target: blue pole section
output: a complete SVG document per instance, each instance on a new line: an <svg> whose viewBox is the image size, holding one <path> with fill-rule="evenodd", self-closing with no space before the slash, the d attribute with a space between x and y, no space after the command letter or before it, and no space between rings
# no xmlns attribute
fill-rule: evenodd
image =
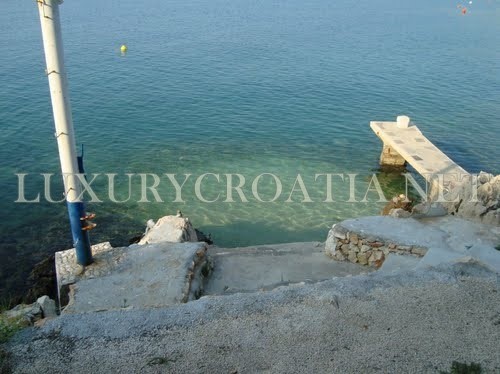
<svg viewBox="0 0 500 374"><path fill-rule="evenodd" d="M82 226L86 220L82 220L82 218L87 216L84 201L78 202L67 202L71 228L74 241L74 244L76 252L77 262L82 265L87 265L92 263L91 245L88 231L82 230ZM81 156L77 156L77 161L78 171L81 175L85 175L83 159L84 155L84 149L82 144Z"/></svg>
<svg viewBox="0 0 500 374"><path fill-rule="evenodd" d="M70 224L78 263L85 266L92 262L92 256L89 238L87 231L96 225L87 223L87 217L81 196L82 186L77 174L83 174L83 168L79 170L73 125L65 67L59 10L62 0L36 0L38 5L47 70L46 73L48 78L55 126L55 136L57 141L62 174L64 182L64 188L70 220Z"/></svg>
<svg viewBox="0 0 500 374"><path fill-rule="evenodd" d="M90 249L90 241L88 232L82 230L82 222L84 222L80 219L86 215L84 203L82 202L67 202L67 206L70 220L71 230L75 247L77 260L78 263L84 266L89 265L92 261L92 255Z"/></svg>

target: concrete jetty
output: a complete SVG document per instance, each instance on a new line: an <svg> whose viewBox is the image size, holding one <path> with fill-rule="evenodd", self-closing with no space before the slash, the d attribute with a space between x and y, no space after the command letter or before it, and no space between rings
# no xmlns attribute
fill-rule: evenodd
<svg viewBox="0 0 500 374"><path fill-rule="evenodd" d="M471 175L452 160L423 135L416 125L411 122L409 117L405 116L398 116L396 122L392 122L370 121L370 127L383 142L383 149L380 158L380 164L384 166L401 167L408 163L429 182L431 199L440 191L448 191L452 189L466 177Z"/></svg>

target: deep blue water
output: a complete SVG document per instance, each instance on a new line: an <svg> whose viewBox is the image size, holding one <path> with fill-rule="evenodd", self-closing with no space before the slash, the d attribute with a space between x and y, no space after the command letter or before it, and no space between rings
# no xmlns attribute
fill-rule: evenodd
<svg viewBox="0 0 500 374"><path fill-rule="evenodd" d="M313 181L315 173L359 173L361 200L370 174L376 170L381 144L368 126L370 120L394 120L398 114L408 114L427 136L467 170L499 173L500 77L500 2L475 0L462 16L455 1L400 1L255 0L171 1L89 0L84 2L66 1L61 6L65 50L77 142L85 144L87 173L168 173L200 175L204 173L239 173L245 176L248 189L257 174L273 173L282 179L284 197L273 203L259 203L249 194L249 203L200 203L194 196L194 181L189 181L183 194L187 203L173 203L174 193L166 178L160 188L164 203L100 203L89 208L97 213L98 228L92 232L92 242L110 240L115 244L125 244L128 238L142 232L145 220L182 210L201 229L212 234L217 244L230 246L305 240L324 240L330 224L348 217L377 213L382 205L375 203L345 204L346 183L334 191L337 203L322 203L325 187ZM33 263L52 252L72 246L63 204L15 204L19 192L15 173L31 173L27 181L27 197L31 197L44 186L39 173L59 173L59 168L37 7L33 1L4 2L0 20L0 184L2 193L0 203L0 276L2 295L20 288ZM302 203L299 192L290 204L285 202L297 173L303 175L314 203ZM401 177L379 174L388 195L399 192ZM225 185L206 182L204 192L210 199L225 192ZM262 190L266 198L273 197L272 186L263 182ZM106 181L99 179L94 186L105 197ZM54 196L61 196L60 184L56 178ZM123 56L118 49L126 42L129 51Z"/></svg>

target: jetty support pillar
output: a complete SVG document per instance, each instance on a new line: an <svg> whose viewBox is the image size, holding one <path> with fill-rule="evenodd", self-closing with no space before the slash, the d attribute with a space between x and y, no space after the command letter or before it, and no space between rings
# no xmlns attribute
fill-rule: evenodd
<svg viewBox="0 0 500 374"><path fill-rule="evenodd" d="M393 147L382 139L384 141L383 148L382 152L380 156L380 166L399 167L403 167L406 165L406 161L404 157L399 154ZM396 126L399 129L407 129L410 125L410 117L403 115L397 117Z"/></svg>

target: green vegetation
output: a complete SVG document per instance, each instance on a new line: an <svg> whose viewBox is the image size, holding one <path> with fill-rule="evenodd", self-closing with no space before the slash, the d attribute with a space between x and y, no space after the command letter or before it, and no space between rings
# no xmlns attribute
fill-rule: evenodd
<svg viewBox="0 0 500 374"><path fill-rule="evenodd" d="M442 371L439 373L444 374L481 374L482 370L481 365L476 363L472 362L469 364L464 363L460 363L456 361L453 361L449 372Z"/></svg>
<svg viewBox="0 0 500 374"><path fill-rule="evenodd" d="M25 327L29 326L29 323L23 316L12 318L7 317L3 315L0 315L0 344L4 343L10 339L15 333Z"/></svg>

